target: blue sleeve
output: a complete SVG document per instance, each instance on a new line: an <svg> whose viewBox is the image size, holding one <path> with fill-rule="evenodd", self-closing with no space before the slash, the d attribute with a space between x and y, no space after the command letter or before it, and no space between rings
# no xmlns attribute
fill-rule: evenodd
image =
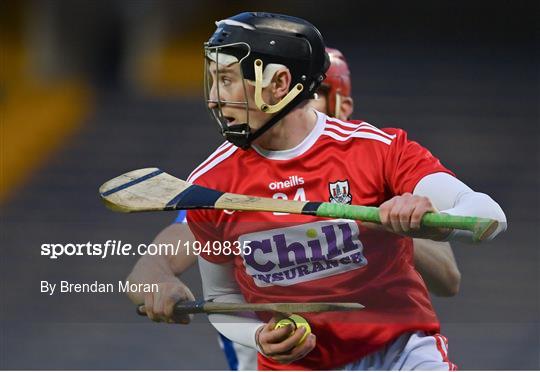
<svg viewBox="0 0 540 372"><path fill-rule="evenodd" d="M187 222L186 218L187 214L186 210L180 210L176 218L173 223L177 223L186 224Z"/></svg>

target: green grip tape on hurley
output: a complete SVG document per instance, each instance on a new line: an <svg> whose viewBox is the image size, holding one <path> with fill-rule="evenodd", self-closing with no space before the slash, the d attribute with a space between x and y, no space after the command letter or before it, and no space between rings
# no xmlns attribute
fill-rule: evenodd
<svg viewBox="0 0 540 372"><path fill-rule="evenodd" d="M334 203L322 203L318 208L315 215L322 217L341 218L359 220L366 222L380 223L379 208L375 207L371 207L350 205Z"/></svg>
<svg viewBox="0 0 540 372"><path fill-rule="evenodd" d="M428 227L467 230L473 232L473 241L477 242L483 240L491 234L498 227L498 222L495 220L484 218L465 216L459 216L437 213L427 213L422 217L421 225ZM368 222L381 223L380 219L379 208L375 207L358 206L333 203L322 203L316 211L316 215L320 217L341 218L358 220Z"/></svg>

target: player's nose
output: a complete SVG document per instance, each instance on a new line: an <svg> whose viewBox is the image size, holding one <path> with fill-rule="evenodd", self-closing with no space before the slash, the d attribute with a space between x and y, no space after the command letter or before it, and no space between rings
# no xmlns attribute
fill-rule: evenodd
<svg viewBox="0 0 540 372"><path fill-rule="evenodd" d="M211 109L213 109L217 107L219 105L217 104L218 100L217 89L215 88L215 84L213 84L210 89L209 93L208 106Z"/></svg>

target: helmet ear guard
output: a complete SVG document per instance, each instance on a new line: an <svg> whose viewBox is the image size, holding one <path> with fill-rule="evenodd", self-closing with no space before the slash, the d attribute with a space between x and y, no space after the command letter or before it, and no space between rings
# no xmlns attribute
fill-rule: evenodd
<svg viewBox="0 0 540 372"><path fill-rule="evenodd" d="M279 14L246 12L216 23L217 29L205 46L206 50L213 49L217 52L221 47L223 52L237 57L241 66L243 78L255 82L255 91L254 100L257 108L263 112L274 115L261 127L252 133L249 127L249 122L230 126L213 113L214 118L218 120L224 136L235 145L244 149L249 148L251 143L279 121L301 102L312 97L325 77L325 72L330 64L330 59L324 48L324 43L320 32L310 23L302 19ZM291 74L291 89L277 104L267 104L262 97L263 83L263 65L278 64L286 66ZM243 58L239 58L238 44L248 45L249 53Z"/></svg>
<svg viewBox="0 0 540 372"><path fill-rule="evenodd" d="M280 100L277 104L271 105L265 103L262 97L263 82L263 63L260 59L254 60L255 80L255 103L258 108L263 112L270 114L275 113L280 111L298 96L302 92L304 87L301 83L297 83L288 93L285 97Z"/></svg>

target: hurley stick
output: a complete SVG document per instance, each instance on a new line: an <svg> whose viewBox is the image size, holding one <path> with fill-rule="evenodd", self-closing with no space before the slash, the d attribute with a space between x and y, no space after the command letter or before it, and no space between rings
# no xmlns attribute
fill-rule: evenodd
<svg viewBox="0 0 540 372"><path fill-rule="evenodd" d="M322 217L352 219L367 222L380 223L379 208L373 207L330 203L326 202L308 202L284 200L228 193L191 184L168 174L157 168L146 168L129 172L104 183L99 190L101 196L106 206L115 211L128 213L134 212L189 209L223 209L241 211L256 211L277 212L310 215ZM457 216L435 213L426 213L422 219L422 225L428 227L468 230L472 232L474 241L482 241L492 233L497 228L498 222L492 219L462 216Z"/></svg>

